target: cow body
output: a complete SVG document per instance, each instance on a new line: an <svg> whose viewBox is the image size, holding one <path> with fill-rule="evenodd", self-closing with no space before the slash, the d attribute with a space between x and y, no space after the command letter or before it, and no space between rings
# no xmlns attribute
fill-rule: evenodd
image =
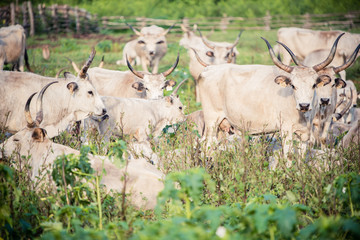
<svg viewBox="0 0 360 240"><path fill-rule="evenodd" d="M57 79L48 77L44 77L36 74L24 72L16 72L2 71L0 74L0 85L2 86L0 90L0 113L1 111L0 122L4 123L8 131L13 133L22 129L26 126L26 122L23 116L23 107L27 99L32 93L37 92L48 83L59 80L59 82L50 87L44 96L45 105L43 113L45 119L41 126L46 129L50 138L56 136L62 131L66 129L69 124L74 121L78 121L86 118L91 115L103 115L106 111L103 103L95 88L88 79L80 79L69 75L68 79ZM32 111L36 111L36 104L32 103L30 107ZM74 86L74 89L70 89L70 86Z"/></svg>
<svg viewBox="0 0 360 240"><path fill-rule="evenodd" d="M22 73L24 70L25 55L26 47L26 37L24 28L20 25L12 25L14 26L4 27L0 28L0 70L4 69L3 68L4 64L11 63L15 65L19 64L19 69Z"/></svg>

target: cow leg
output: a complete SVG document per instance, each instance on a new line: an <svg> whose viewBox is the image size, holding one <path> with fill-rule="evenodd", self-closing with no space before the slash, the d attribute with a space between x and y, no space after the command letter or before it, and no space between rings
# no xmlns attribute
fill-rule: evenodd
<svg viewBox="0 0 360 240"><path fill-rule="evenodd" d="M145 57L141 57L141 63L143 71L147 72L148 74L149 72L147 64L147 59Z"/></svg>
<svg viewBox="0 0 360 240"><path fill-rule="evenodd" d="M24 72L24 55L21 55L20 59L19 57L19 68L21 72Z"/></svg>
<svg viewBox="0 0 360 240"><path fill-rule="evenodd" d="M3 70L4 62L4 58L0 57L0 70Z"/></svg>
<svg viewBox="0 0 360 240"><path fill-rule="evenodd" d="M153 66L152 73L154 74L158 73L158 67L160 58L159 60L159 58L155 58L153 61Z"/></svg>
<svg viewBox="0 0 360 240"><path fill-rule="evenodd" d="M196 98L196 102L201 102L200 93L199 86L196 80L195 79L195 84Z"/></svg>

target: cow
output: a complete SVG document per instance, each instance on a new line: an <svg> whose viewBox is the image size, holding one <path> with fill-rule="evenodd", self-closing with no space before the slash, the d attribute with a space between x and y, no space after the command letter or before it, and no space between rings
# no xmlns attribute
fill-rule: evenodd
<svg viewBox="0 0 360 240"><path fill-rule="evenodd" d="M189 30L182 25L182 29L184 33L183 37L180 41L180 45L188 49L188 53L190 58L189 67L190 73L195 81L196 98L196 102L200 102L199 90L198 85L198 77L204 69L204 65L199 63L196 56L194 50L198 54L201 59L208 65L213 65L225 63L236 63L236 57L239 53L236 48L237 43L238 44L242 31L239 34L237 38L234 43L222 42L216 42L210 41L204 38L199 30L200 37L196 36L194 32Z"/></svg>
<svg viewBox="0 0 360 240"><path fill-rule="evenodd" d="M290 144L294 133L297 134L302 142L307 141L309 137L306 121L304 113L312 109L312 105L314 94L314 88L322 86L326 80L325 76L319 74L321 70L325 69L332 59L330 58L312 67L300 66L289 66L281 62L276 56L270 44L267 40L263 38L267 45L270 55L275 66L257 65L243 65L227 64L213 65L206 67L199 77L200 96L203 109L206 129L204 136L212 142L216 135L216 129L222 121L226 118L230 125L236 129L242 128L248 128L249 134L262 133L268 133L276 131L280 131L284 141L283 151L286 157L290 150ZM295 56L288 47L286 49L291 56Z"/></svg>
<svg viewBox="0 0 360 240"><path fill-rule="evenodd" d="M134 137L138 142L148 140L148 135L150 134L154 137L160 136L163 129L167 124L173 124L185 120L184 107L178 96L176 96L178 90L186 80L183 80L177 87L170 96L167 96L161 99L151 100L147 99L127 98L119 98L108 96L103 96L102 99L108 111L109 118L99 122L99 126L100 134L104 134L107 141L110 135L128 134Z"/></svg>
<svg viewBox="0 0 360 240"><path fill-rule="evenodd" d="M153 74L135 70L132 66L129 60L127 60L127 65L130 71L121 71L104 69L99 67L89 68L88 73L92 82L101 96L110 96L124 98L136 98L157 99L163 97L163 90L166 89L171 90L173 86L175 86L176 82L172 80L166 80L166 77L172 73L177 66L179 61L179 53L176 60L171 68L161 73ZM77 65L72 60L68 59L71 63L75 71L79 72Z"/></svg>
<svg viewBox="0 0 360 240"><path fill-rule="evenodd" d="M99 95L90 80L86 72L90 65L95 55L94 49L87 61L81 70L78 77L65 72L65 79L59 81L47 91L44 97L46 102L43 113L45 118L41 125L47 132L50 138L56 136L61 132L66 129L69 124L74 121L79 121L86 118L91 115L100 116L106 114L106 109ZM0 71L0 104L0 122L4 123L8 132L14 133L25 127L26 123L21 116L22 116L21 106L25 104L27 96L40 89L47 84L59 79L48 77L44 77L36 74L25 72L18 72ZM35 104L31 104L31 110L35 111Z"/></svg>
<svg viewBox="0 0 360 240"><path fill-rule="evenodd" d="M141 64L143 71L148 72L150 68L154 74L158 73L158 68L160 60L164 57L167 51L167 45L166 36L169 31L173 28L175 24L166 30L162 28L155 25L152 25L148 27L143 27L140 32L131 26L132 25L127 24L131 29L138 37L138 38L129 42L124 46L123 53L123 59L118 61L117 64L121 64L125 65L127 57L129 58L130 62L134 63L134 59L137 65Z"/></svg>
<svg viewBox="0 0 360 240"><path fill-rule="evenodd" d="M0 28L0 70L2 70L5 64L11 63L15 66L22 72L24 71L24 61L29 71L31 71L31 69L28 62L28 58L26 48L26 36L24 28L20 25L17 24L12 26Z"/></svg>
<svg viewBox="0 0 360 240"><path fill-rule="evenodd" d="M46 130L40 127L43 117L42 100L45 90L53 83L49 83L39 93L37 103L39 110L36 115L36 120L32 119L30 111L30 103L35 94L32 94L27 101L25 107L25 116L27 123L26 127L12 136L3 143L1 147L3 150L1 153L2 157L10 157L14 153L23 156L29 156L29 164L31 167L31 180L36 181L43 178L45 173L39 169L50 169L58 156L73 154L74 156L81 155L79 151L63 145L52 142L46 134ZM143 159L130 159L125 168L119 169L113 164L111 159L104 157L88 154L88 158L92 168L94 169L97 175L101 175L103 168L106 172L101 179L101 184L105 185L107 192L113 190L122 193L124 186L124 182L123 178L126 178L126 193L131 195L130 202L138 208L151 209L155 208L157 195L164 187L163 183L164 175L152 165ZM46 181L47 185L53 184Z"/></svg>
<svg viewBox="0 0 360 240"><path fill-rule="evenodd" d="M337 37L343 31L318 31L300 28L290 27L292 28L280 28L277 33L278 40L288 46L294 53L298 58L303 59L308 55L313 52L322 49L329 51L333 43ZM360 34L346 33L339 44L338 49L334 61L337 65L344 63L344 60L349 58L352 53L352 49L355 49L360 42ZM282 51L283 59L283 64L290 64L291 58L287 55L285 51ZM346 79L343 72L341 78ZM325 52L321 53L325 56L326 54Z"/></svg>

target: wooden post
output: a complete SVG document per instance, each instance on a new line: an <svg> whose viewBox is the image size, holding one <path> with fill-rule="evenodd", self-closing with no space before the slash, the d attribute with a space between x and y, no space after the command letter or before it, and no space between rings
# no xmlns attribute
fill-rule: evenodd
<svg viewBox="0 0 360 240"><path fill-rule="evenodd" d="M23 22L23 26L26 33L27 36L28 34L28 30L29 24L28 26L27 11L27 3L25 2L23 2L22 7Z"/></svg>
<svg viewBox="0 0 360 240"><path fill-rule="evenodd" d="M223 18L221 19L220 26L221 31L224 31L222 32L226 31L227 27L227 26L229 23L229 17L228 19L227 14L223 14Z"/></svg>
<svg viewBox="0 0 360 240"><path fill-rule="evenodd" d="M43 29L47 32L49 32L48 26L46 21L45 18L44 12L45 6L45 4L38 4L38 7L40 19L42 23Z"/></svg>
<svg viewBox="0 0 360 240"><path fill-rule="evenodd" d="M10 8L11 18L10 25L15 25L15 7L14 3L12 3L10 4Z"/></svg>
<svg viewBox="0 0 360 240"><path fill-rule="evenodd" d="M269 11L267 11L266 14L265 18L264 16L264 20L265 28L264 29L268 31L269 30L271 30L271 16Z"/></svg>
<svg viewBox="0 0 360 240"><path fill-rule="evenodd" d="M79 11L77 5L75 8L75 13L76 27L76 33L79 34L80 34L80 26L79 15Z"/></svg>
<svg viewBox="0 0 360 240"><path fill-rule="evenodd" d="M310 28L311 26L311 18L309 13L307 13L304 15L305 21L305 22L303 26L303 28Z"/></svg>
<svg viewBox="0 0 360 240"><path fill-rule="evenodd" d="M58 27L57 16L57 4L55 4L51 6L52 13L53 23L53 27L56 33L58 33L59 29Z"/></svg>
<svg viewBox="0 0 360 240"><path fill-rule="evenodd" d="M65 28L67 33L70 32L69 26L70 26L69 10L69 6L67 5L65 5L65 11L64 15L65 21Z"/></svg>
<svg viewBox="0 0 360 240"><path fill-rule="evenodd" d="M29 1L27 2L29 15L30 25L30 36L34 36L35 32L34 17L32 9L32 6L31 1Z"/></svg>

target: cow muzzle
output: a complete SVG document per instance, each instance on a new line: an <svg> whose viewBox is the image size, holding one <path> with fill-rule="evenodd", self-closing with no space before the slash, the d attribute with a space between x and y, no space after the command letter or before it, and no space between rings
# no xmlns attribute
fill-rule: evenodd
<svg viewBox="0 0 360 240"><path fill-rule="evenodd" d="M320 100L320 104L324 106L325 106L329 105L330 101L330 99L328 98L321 98Z"/></svg>
<svg viewBox="0 0 360 240"><path fill-rule="evenodd" d="M299 104L300 110L301 112L305 112L309 111L310 107L310 104L308 103L301 103Z"/></svg>

